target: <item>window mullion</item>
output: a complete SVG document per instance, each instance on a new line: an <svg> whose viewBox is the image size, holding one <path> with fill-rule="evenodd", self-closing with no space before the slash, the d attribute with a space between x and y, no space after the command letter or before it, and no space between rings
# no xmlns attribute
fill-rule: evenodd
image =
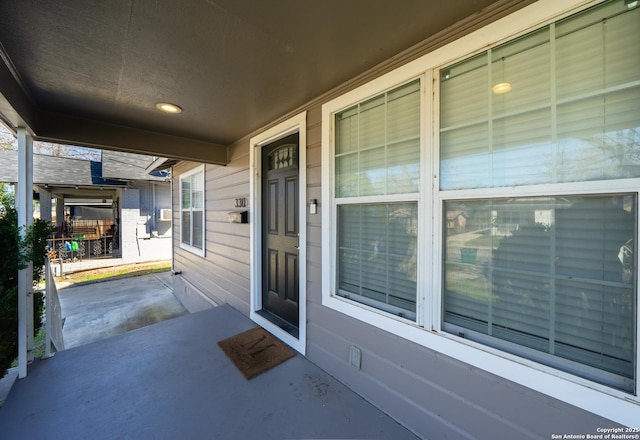
<svg viewBox="0 0 640 440"><path fill-rule="evenodd" d="M551 151L552 163L557 164L553 168L552 174L553 182L558 182L558 173L561 168L558 164L559 156L561 155L558 142L557 127L557 83L556 76L557 72L556 63L556 30L555 23L550 24L550 82L551 94L550 99L551 113L550 117L552 150Z"/></svg>
<svg viewBox="0 0 640 440"><path fill-rule="evenodd" d="M556 330L556 263L555 265L557 249L556 236L557 232L556 228L555 215L556 210L555 207L556 203L554 200L554 208L551 212L552 218L550 227L550 247L549 270L550 277L549 282L549 353L555 356Z"/></svg>
<svg viewBox="0 0 640 440"><path fill-rule="evenodd" d="M487 110L488 116L487 120L488 150L489 157L488 166L488 174L490 185L492 187L495 180L494 171L494 160L492 157L494 149L494 144L493 121L494 117L493 110L493 98L492 94L493 80L493 62L492 49L487 50L487 64L488 68L487 73L487 88L486 92L488 97L487 100ZM503 76L504 74L504 65L503 67Z"/></svg>

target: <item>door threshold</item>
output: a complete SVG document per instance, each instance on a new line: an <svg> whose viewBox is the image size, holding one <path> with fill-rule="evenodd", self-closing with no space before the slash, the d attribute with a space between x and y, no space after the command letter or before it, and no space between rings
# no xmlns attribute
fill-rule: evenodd
<svg viewBox="0 0 640 440"><path fill-rule="evenodd" d="M275 325L295 338L299 340L299 328L285 320L270 312L267 310L263 309L255 312L255 313L269 321Z"/></svg>

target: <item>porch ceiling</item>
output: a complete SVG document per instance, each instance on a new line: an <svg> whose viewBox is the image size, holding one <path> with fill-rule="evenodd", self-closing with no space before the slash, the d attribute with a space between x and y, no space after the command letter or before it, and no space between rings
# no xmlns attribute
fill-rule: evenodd
<svg viewBox="0 0 640 440"><path fill-rule="evenodd" d="M223 164L227 162L227 146L406 49L492 4L520 3L512 0L462 0L446 2L438 0L134 0L111 2L93 0L52 0L44 1L2 1L0 7L0 117L11 128L27 126L38 139ZM160 113L154 105L162 100L182 106L183 113L172 115Z"/></svg>

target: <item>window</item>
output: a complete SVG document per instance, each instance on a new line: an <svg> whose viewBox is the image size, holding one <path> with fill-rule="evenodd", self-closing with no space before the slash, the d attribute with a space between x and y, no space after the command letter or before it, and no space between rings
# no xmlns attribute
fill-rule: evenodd
<svg viewBox="0 0 640 440"><path fill-rule="evenodd" d="M500 44L490 41L497 34L486 31L482 44L470 36L463 43L440 49L323 105L323 182L331 182L323 191L323 259L323 304L329 307L446 354L534 388L540 371L558 387L547 392L576 406L583 405L568 391L591 390L638 401L638 268L637 249L640 170L640 52L636 49L640 36L640 10L621 1L607 1L514 38L502 27L518 33L531 18L524 12L512 27L512 19L500 21ZM536 21L550 23L541 6ZM458 61L450 62L457 50Z"/></svg>
<svg viewBox="0 0 640 440"><path fill-rule="evenodd" d="M440 95L440 144L441 178L439 184L446 218L458 218L465 221L449 224L444 232L444 292L443 329L623 390L634 391L636 344L635 320L637 304L634 251L637 210L637 193L625 193L625 181L601 194L602 188L576 189L566 183L616 180L640 177L640 57L632 42L639 38L638 10L628 12L623 2L609 2L441 70ZM529 190L540 197L488 198L498 187L554 184L555 197L543 197L544 189ZM481 194L473 198L448 200L466 190L484 188ZM635 191L634 184L628 183L628 191Z"/></svg>
<svg viewBox="0 0 640 440"><path fill-rule="evenodd" d="M635 227L636 195L612 195L545 197L527 197L504 199L480 199L445 202L445 214L464 212L467 222L459 227L448 227L445 234L444 291L444 328L456 334L501 348L558 368L624 389L633 390L635 346L635 305L633 241Z"/></svg>
<svg viewBox="0 0 640 440"><path fill-rule="evenodd" d="M410 319L415 319L416 311L417 194L419 190L420 146L420 81L416 80L344 110L335 115L336 138L335 143L335 198L338 228L337 261L337 295Z"/></svg>
<svg viewBox="0 0 640 440"><path fill-rule="evenodd" d="M195 169L180 176L180 208L181 230L181 247L204 257L204 240L205 236L204 211L205 205L204 200L204 166L200 166Z"/></svg>
<svg viewBox="0 0 640 440"><path fill-rule="evenodd" d="M640 111L640 90L638 69L640 54L637 48L639 9L628 11L623 2L615 1L559 22L441 70L440 97L440 146L441 172L440 189L446 190L617 179L640 176L640 137L638 118Z"/></svg>

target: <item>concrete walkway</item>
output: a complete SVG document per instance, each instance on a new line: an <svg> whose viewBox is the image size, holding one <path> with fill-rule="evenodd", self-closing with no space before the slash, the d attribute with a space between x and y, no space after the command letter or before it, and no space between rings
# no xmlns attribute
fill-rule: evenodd
<svg viewBox="0 0 640 440"><path fill-rule="evenodd" d="M10 439L160 439L416 439L414 435L303 357L299 355L247 382L216 343L256 325L228 305L180 317L58 353L50 359L36 361L30 368L28 377L17 381L0 412L0 437Z"/></svg>
<svg viewBox="0 0 640 440"><path fill-rule="evenodd" d="M170 285L170 271L162 273L124 278L108 281L64 287L62 283L58 283L58 290L64 321L63 334L66 349L92 342L183 315L187 312L173 294Z"/></svg>

